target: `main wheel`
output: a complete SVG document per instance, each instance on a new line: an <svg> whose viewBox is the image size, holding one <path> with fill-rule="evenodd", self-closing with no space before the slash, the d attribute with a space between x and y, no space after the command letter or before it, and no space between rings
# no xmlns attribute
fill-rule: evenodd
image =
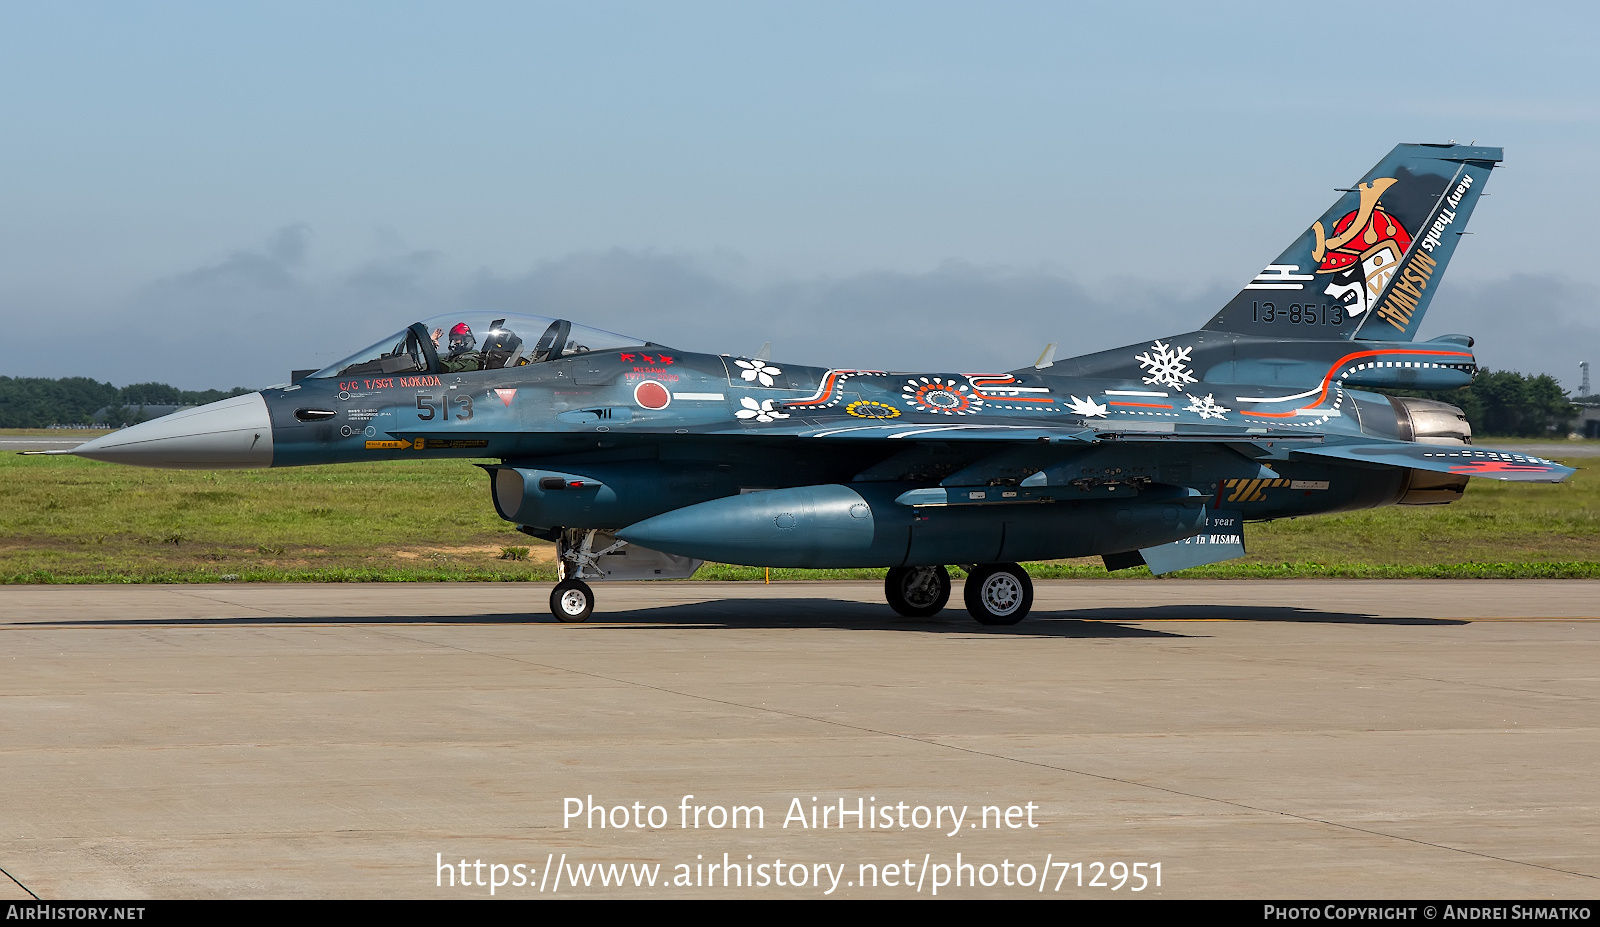
<svg viewBox="0 0 1600 927"><path fill-rule="evenodd" d="M951 583L948 571L944 566L893 567L888 571L885 581L885 594L889 605L899 614L908 617L929 617L936 614L946 606L951 593Z"/></svg>
<svg viewBox="0 0 1600 927"><path fill-rule="evenodd" d="M586 621L592 613L594 605L594 595L592 590L586 583L576 579L568 579L557 583L550 595L550 611L557 620L566 623L580 623Z"/></svg>
<svg viewBox="0 0 1600 927"><path fill-rule="evenodd" d="M967 610L979 623L987 625L1012 625L1022 620L1030 611L1033 599L1033 591L1030 577L1017 563L979 565L969 573L964 585L963 596Z"/></svg>

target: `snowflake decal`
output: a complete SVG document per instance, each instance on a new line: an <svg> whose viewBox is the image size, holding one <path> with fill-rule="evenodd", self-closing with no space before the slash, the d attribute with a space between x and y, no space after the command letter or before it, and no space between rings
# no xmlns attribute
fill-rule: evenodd
<svg viewBox="0 0 1600 927"><path fill-rule="evenodd" d="M1187 410L1196 413L1204 420L1212 418L1223 419L1225 413L1230 412L1228 408L1222 407L1215 402L1212 394L1207 394L1203 399L1192 395Z"/></svg>
<svg viewBox="0 0 1600 927"><path fill-rule="evenodd" d="M736 417L741 420L753 420L759 423L769 423L773 421L788 418L790 414L776 410L776 401L771 399L758 401L749 397L744 397L740 399L743 408L735 412Z"/></svg>
<svg viewBox="0 0 1600 927"><path fill-rule="evenodd" d="M1068 405L1071 412L1088 417L1105 417L1109 414L1107 406L1095 402L1092 397L1081 399L1075 396L1070 396Z"/></svg>
<svg viewBox="0 0 1600 927"><path fill-rule="evenodd" d="M1180 390L1184 389L1185 384L1197 382L1187 363L1193 347L1185 347L1176 349L1158 340L1153 343L1153 350L1135 356L1142 369L1151 374L1143 378L1143 383L1151 385L1161 385Z"/></svg>
<svg viewBox="0 0 1600 927"><path fill-rule="evenodd" d="M735 359L735 364L742 369L740 374L743 380L754 383L758 382L765 387L773 387L774 377L782 374L781 369L767 364L760 360L751 360Z"/></svg>

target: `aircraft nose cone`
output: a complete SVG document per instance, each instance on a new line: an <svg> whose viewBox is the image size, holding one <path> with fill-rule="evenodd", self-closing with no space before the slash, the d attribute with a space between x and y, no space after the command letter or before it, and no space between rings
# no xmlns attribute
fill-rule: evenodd
<svg viewBox="0 0 1600 927"><path fill-rule="evenodd" d="M272 466L273 438L269 413L261 393L252 393L181 411L108 434L73 449L72 455L108 462L160 468L195 469L259 468Z"/></svg>

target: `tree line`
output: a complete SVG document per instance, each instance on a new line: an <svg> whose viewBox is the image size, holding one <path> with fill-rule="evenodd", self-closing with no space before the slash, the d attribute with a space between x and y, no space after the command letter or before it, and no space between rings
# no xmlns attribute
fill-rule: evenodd
<svg viewBox="0 0 1600 927"><path fill-rule="evenodd" d="M39 428L54 425L89 424L98 410L107 409L103 422L113 425L132 424L150 417L141 410L144 405L199 405L250 392L241 386L228 391L214 390L190 391L155 382L134 384L120 388L85 377L72 377L57 379L0 376L0 428Z"/></svg>
<svg viewBox="0 0 1600 927"><path fill-rule="evenodd" d="M1452 391L1422 391L1384 390L1392 395L1417 397L1449 403L1463 409L1475 436L1565 437L1580 411L1570 400L1555 378L1547 374L1529 375L1511 371L1480 371L1469 386Z"/></svg>

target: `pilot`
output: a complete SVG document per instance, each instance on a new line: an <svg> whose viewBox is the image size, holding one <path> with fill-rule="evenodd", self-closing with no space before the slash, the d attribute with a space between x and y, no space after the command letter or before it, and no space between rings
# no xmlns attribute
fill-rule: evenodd
<svg viewBox="0 0 1600 927"><path fill-rule="evenodd" d="M449 337L448 350L442 353L439 359L441 372L475 371L482 368L482 354L476 350L477 342L468 324L464 322L460 322L451 328ZM442 329L437 328L430 334L436 349L443 334Z"/></svg>
<svg viewBox="0 0 1600 927"><path fill-rule="evenodd" d="M485 335L481 353L484 363L484 369L497 369L505 367L518 353L522 345L522 339L512 331L502 327L504 320L498 320ZM516 365L527 364L527 358L520 358Z"/></svg>

